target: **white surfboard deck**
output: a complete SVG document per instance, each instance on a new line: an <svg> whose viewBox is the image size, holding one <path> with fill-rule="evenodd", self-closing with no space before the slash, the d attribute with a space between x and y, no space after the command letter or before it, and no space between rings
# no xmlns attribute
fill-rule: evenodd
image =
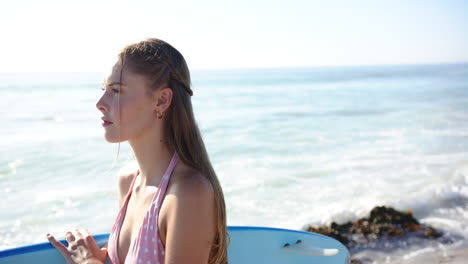
<svg viewBox="0 0 468 264"><path fill-rule="evenodd" d="M336 240L332 238L322 235L308 232L285 229L263 227L241 226L229 226L228 229L230 238L230 242L228 250L228 260L230 264L257 264L261 263L276 264L304 264L308 263L319 264L348 264L350 259L349 253L345 246ZM56 249L51 246L49 242L45 242L36 244L0 251L0 264L13 264L32 263L39 264L46 263L50 264L65 263L64 259ZM107 242L109 234L101 234L93 236L100 247ZM60 241L66 245L64 240Z"/></svg>

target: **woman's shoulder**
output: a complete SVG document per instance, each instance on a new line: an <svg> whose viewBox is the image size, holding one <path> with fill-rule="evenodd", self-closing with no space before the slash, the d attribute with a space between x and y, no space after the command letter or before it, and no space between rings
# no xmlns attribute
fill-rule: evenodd
<svg viewBox="0 0 468 264"><path fill-rule="evenodd" d="M179 197L185 197L189 199L193 198L193 196L204 198L209 198L214 191L210 181L209 181L207 177L198 171L187 167L182 167L180 170L176 171L174 177L172 181L172 193L177 195Z"/></svg>
<svg viewBox="0 0 468 264"><path fill-rule="evenodd" d="M206 177L201 173L193 169L182 166L178 166L172 175L166 196L161 210L163 215L165 216L176 213L176 211L181 210L186 214L191 212L195 212L202 207L204 207L209 210L214 204L214 189L207 177Z"/></svg>
<svg viewBox="0 0 468 264"><path fill-rule="evenodd" d="M179 260L184 263L195 258L203 258L206 264L215 234L215 213L214 192L209 179L202 174L192 169L182 169L178 166L171 177L169 188L161 209L160 216L160 224L161 240L165 246L167 252L175 252L166 256L175 262Z"/></svg>
<svg viewBox="0 0 468 264"><path fill-rule="evenodd" d="M214 190L211 183L207 177L201 173L193 169L177 169L172 176L170 185L164 201L163 207L161 209L161 214L165 223L168 227L171 224L184 225L195 226L196 219L202 225L210 224L214 214L215 199Z"/></svg>

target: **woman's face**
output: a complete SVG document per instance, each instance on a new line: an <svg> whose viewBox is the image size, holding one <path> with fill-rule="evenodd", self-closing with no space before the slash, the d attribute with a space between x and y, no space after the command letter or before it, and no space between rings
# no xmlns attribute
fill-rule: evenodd
<svg viewBox="0 0 468 264"><path fill-rule="evenodd" d="M132 72L125 68L121 72L122 66L117 62L112 68L111 73L105 78L103 86L104 92L102 96L96 104L97 109L102 112L103 126L105 130L105 139L109 142L113 143L126 141L140 136L150 131L151 127L155 125L157 119L156 110L156 103L153 97L148 91L146 80L144 76ZM119 95L120 97L120 107L119 104ZM119 107L120 109L120 118L119 115ZM120 130L120 138L119 135L119 128Z"/></svg>

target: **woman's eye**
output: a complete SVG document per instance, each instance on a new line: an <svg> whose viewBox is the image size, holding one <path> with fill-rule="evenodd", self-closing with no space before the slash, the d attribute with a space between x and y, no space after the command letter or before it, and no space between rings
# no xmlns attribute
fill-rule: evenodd
<svg viewBox="0 0 468 264"><path fill-rule="evenodd" d="M119 93L119 89L115 88L110 89L115 93ZM102 92L103 91L106 91L106 88L105 87L101 87Z"/></svg>

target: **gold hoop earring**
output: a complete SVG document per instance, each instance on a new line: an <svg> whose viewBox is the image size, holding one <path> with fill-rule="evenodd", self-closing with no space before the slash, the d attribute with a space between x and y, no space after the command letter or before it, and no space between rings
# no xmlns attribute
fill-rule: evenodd
<svg viewBox="0 0 468 264"><path fill-rule="evenodd" d="M162 119L163 117L163 113L158 111L157 114L158 119Z"/></svg>

